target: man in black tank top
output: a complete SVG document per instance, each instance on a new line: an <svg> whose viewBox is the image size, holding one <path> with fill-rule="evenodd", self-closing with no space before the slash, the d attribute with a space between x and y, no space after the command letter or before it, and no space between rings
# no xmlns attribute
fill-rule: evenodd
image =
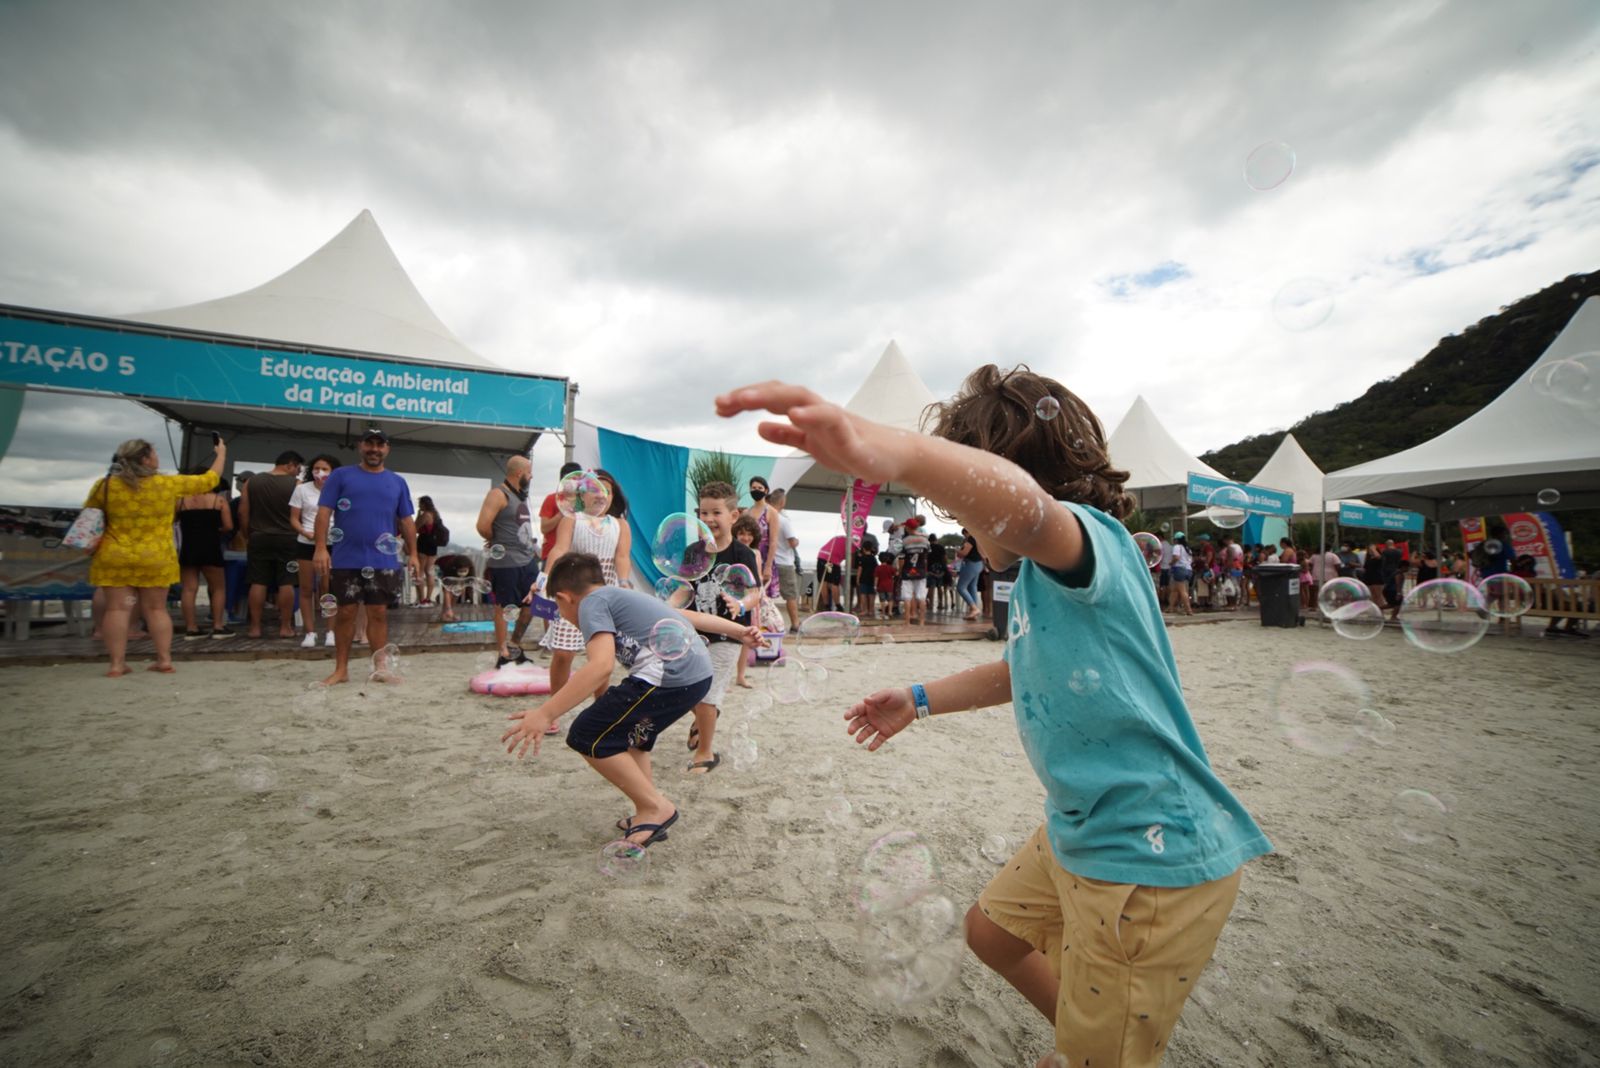
<svg viewBox="0 0 1600 1068"><path fill-rule="evenodd" d="M498 651L497 668L509 662L526 663L527 659L519 645L532 616L520 606L531 591L538 572L538 558L533 546L527 497L531 474L531 463L527 457L519 455L507 460L505 479L486 493L476 526L488 552L487 575L495 601L494 620ZM517 616L508 633L507 608L518 608Z"/></svg>
<svg viewBox="0 0 1600 1068"><path fill-rule="evenodd" d="M296 451L288 450L278 456L271 472L254 475L243 488L239 513L239 528L246 540L249 617L248 635L253 638L262 637L262 617L268 585L277 585L276 604L279 616L278 637L294 637L293 606L298 579L289 569L292 562L296 570L299 566L298 531L290 519L290 500L295 490L304 460Z"/></svg>

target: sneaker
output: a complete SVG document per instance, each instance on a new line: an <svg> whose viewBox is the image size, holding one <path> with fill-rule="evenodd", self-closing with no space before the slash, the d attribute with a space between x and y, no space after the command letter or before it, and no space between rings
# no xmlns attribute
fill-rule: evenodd
<svg viewBox="0 0 1600 1068"><path fill-rule="evenodd" d="M314 632L307 632L300 644L302 648L316 648L318 644L317 637Z"/></svg>
<svg viewBox="0 0 1600 1068"><path fill-rule="evenodd" d="M331 630L327 632L324 643L326 647L332 648L336 645L335 633Z"/></svg>
<svg viewBox="0 0 1600 1068"><path fill-rule="evenodd" d="M495 666L495 670L498 670L509 664L514 663L514 658L507 656L497 656Z"/></svg>
<svg viewBox="0 0 1600 1068"><path fill-rule="evenodd" d="M183 635L183 641L190 641L200 639L204 634L198 630L186 630Z"/></svg>
<svg viewBox="0 0 1600 1068"><path fill-rule="evenodd" d="M518 665L530 664L532 661L521 648L516 648L513 662Z"/></svg>
<svg viewBox="0 0 1600 1068"><path fill-rule="evenodd" d="M209 636L213 640L221 640L231 638L236 636L236 632L227 627L218 629L214 629Z"/></svg>

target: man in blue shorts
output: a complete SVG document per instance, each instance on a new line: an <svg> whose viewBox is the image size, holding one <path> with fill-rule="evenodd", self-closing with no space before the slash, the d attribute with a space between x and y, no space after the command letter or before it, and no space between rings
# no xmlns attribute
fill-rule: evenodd
<svg viewBox="0 0 1600 1068"><path fill-rule="evenodd" d="M358 605L366 605L368 640L375 651L374 680L387 681L381 655L387 644L387 609L398 604L405 577L398 558L404 555L413 574L419 572L413 504L406 481L384 467L391 446L383 430L369 427L360 444L361 464L340 466L327 477L318 502L313 565L339 603L334 629L336 640L336 667L323 683L329 685L348 682L348 664Z"/></svg>

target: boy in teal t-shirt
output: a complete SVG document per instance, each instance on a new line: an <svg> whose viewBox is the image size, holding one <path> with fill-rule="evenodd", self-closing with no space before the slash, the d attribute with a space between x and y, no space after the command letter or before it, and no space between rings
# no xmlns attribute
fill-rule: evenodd
<svg viewBox="0 0 1600 1068"><path fill-rule="evenodd" d="M1111 467L1100 422L1082 402L1060 384L1021 368L1007 372L991 365L974 372L953 399L938 406L932 437L896 431L847 412L802 388L773 382L734 391L716 400L720 415L760 409L788 416L788 423L764 422L759 431L769 441L803 449L828 468L873 482L895 482L932 501L970 531L991 568L1020 567L1011 595L1005 659L938 680L875 692L844 714L851 734L874 751L919 718L1012 702L1029 760L1046 790L1045 821L981 894L967 916L967 944L1055 1024L1057 1048L1075 1065L1155 1066L1234 905L1243 863L1272 847L1250 816L1213 773L1182 696L1176 665L1142 554L1117 519L1132 507L1121 488L1128 475Z"/></svg>

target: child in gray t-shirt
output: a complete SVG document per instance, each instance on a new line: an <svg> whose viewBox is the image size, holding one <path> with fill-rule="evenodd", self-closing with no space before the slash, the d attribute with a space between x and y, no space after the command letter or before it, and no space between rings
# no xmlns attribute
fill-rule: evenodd
<svg viewBox="0 0 1600 1068"><path fill-rule="evenodd" d="M546 729L609 680L616 662L632 669L626 679L610 688L575 719L568 730L567 743L634 804L634 815L617 823L627 839L643 847L667 837L667 830L678 818L677 809L653 784L650 753L659 734L705 698L712 682L712 662L695 630L724 635L751 646L761 642L760 629L702 613L676 610L644 593L606 585L599 559L588 553L566 553L549 569L545 594L556 602L562 617L582 631L588 662L542 704L509 717L520 722L502 735L509 751L521 757L532 747L536 755Z"/></svg>

